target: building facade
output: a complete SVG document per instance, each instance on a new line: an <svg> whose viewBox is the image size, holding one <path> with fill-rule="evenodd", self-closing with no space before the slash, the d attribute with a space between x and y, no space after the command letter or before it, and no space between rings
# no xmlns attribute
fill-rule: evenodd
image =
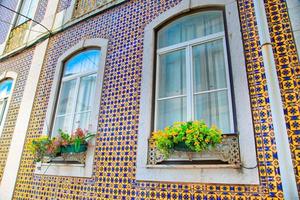
<svg viewBox="0 0 300 200"><path fill-rule="evenodd" d="M139 0L18 0L0 0L0 199L203 199L298 199L300 188L300 105L299 100L300 56L300 0L292 0ZM210 125L216 124L227 136L221 149L202 155L174 154L169 160L158 156L152 137L152 132L170 125L176 121L189 121L203 119ZM79 127L97 134L88 147L83 162L50 162L35 163L28 142L43 135L56 136L59 128L71 131Z"/></svg>

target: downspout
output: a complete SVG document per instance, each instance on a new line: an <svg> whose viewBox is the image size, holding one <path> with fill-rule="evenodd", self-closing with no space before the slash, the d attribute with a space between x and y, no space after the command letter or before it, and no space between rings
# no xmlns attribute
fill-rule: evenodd
<svg viewBox="0 0 300 200"><path fill-rule="evenodd" d="M283 104L279 84L276 68L268 26L265 9L264 2L263 0L254 0L255 13L256 17L263 59L263 63L265 68L265 72L267 83L268 91L273 123L274 132L279 163L279 167L281 176L282 185L284 197L286 200L290 200L299 199L296 180L292 161L291 154L287 132L286 123L283 108Z"/></svg>

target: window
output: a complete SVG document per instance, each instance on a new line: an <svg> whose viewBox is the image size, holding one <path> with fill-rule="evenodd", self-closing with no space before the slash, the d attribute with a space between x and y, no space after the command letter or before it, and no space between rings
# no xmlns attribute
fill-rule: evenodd
<svg viewBox="0 0 300 200"><path fill-rule="evenodd" d="M5 115L7 111L8 107L9 98L11 94L12 89L13 81L12 79L7 79L1 82L0 83L0 125L1 129L0 130L2 130L4 123L5 119ZM1 136L1 131L0 134Z"/></svg>
<svg viewBox="0 0 300 200"><path fill-rule="evenodd" d="M207 8L207 1L183 1L159 15L145 26L143 43L144 47L141 83L141 93L138 132L136 175L137 181L189 182L201 183L252 184L259 184L258 168L245 170L232 165L218 162L221 158L216 154L200 154L193 158L193 162L189 162L190 156L183 153L175 155L165 162L152 162L162 159L157 156L151 136L153 129L159 129L169 125L174 121L202 119L206 120L208 124L215 124L222 128L224 133L235 133L225 138L236 138L226 149L230 150L226 155L235 156L229 152L236 147L239 148L239 158L244 166L255 166L257 162L251 112L250 99L243 49L238 10L238 6L235 2L224 0L210 0L209 4L224 7L221 9ZM229 69L228 65L227 50L231 53ZM234 89L234 95L230 94ZM235 106L232 106L234 100Z"/></svg>
<svg viewBox="0 0 300 200"><path fill-rule="evenodd" d="M215 124L225 133L234 133L232 104L229 74L226 47L224 28L223 11L205 11L186 16L174 21L160 29L157 34L157 57L155 111L155 129L162 129L176 121L204 120L209 125Z"/></svg>
<svg viewBox="0 0 300 200"><path fill-rule="evenodd" d="M43 131L45 134L49 134L48 125L51 124L51 137L56 136L59 128L69 132L73 131L78 127L83 129L87 129L91 132L97 134L98 132L98 122L100 107L100 103L106 60L108 40L101 38L82 39L76 44L67 50L58 58L46 114ZM93 169L96 138L91 140L86 153L85 164L80 164L71 162L57 163L42 163L41 167L36 166L35 174L60 176L81 177L91 177L93 173Z"/></svg>
<svg viewBox="0 0 300 200"><path fill-rule="evenodd" d="M64 67L61 83L60 93L58 98L56 112L54 119L54 123L52 132L52 136L56 136L58 134L58 130L61 129L70 133L79 127L83 129L89 130L91 125L91 116L94 100L98 66L99 66L100 54L100 50L95 49L91 49L79 53L74 56L65 62Z"/></svg>
<svg viewBox="0 0 300 200"><path fill-rule="evenodd" d="M34 17L36 8L39 1L37 0L23 0L20 7L19 12L23 15L28 17L29 18L33 19ZM18 25L22 24L28 20L28 19L20 15L18 15L16 21L15 26L20 26Z"/></svg>

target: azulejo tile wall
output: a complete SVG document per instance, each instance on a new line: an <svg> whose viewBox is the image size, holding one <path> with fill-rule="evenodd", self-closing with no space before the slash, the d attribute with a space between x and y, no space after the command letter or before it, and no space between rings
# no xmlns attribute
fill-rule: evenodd
<svg viewBox="0 0 300 200"><path fill-rule="evenodd" d="M23 154L14 195L14 199L165 199L265 199L269 197L275 199L282 199L283 196L271 116L263 63L260 49L253 5L252 0L238 0L242 28L250 95L252 106L254 133L257 149L258 168L260 176L260 185L231 185L209 184L170 183L158 182L136 182L135 177L136 152L142 64L143 50L143 35L144 27L157 16L172 7L178 4L179 0L158 1L154 0L149 1L137 0L129 1L92 18L84 21L52 37L47 52L32 113L27 135L27 139L38 137L41 133L43 125L53 77L58 58L66 50L85 38L94 38L98 37L110 39L106 63L100 110L96 149L94 161L93 178L81 178L34 175L34 164L26 145Z"/></svg>
<svg viewBox="0 0 300 200"><path fill-rule="evenodd" d="M0 14L1 18L0 25L0 44L2 44L5 40L8 33L10 26L9 24L12 20L14 15L15 14L0 6ZM1 4L8 7L12 9L15 9L17 5L18 0L5 0L1 1Z"/></svg>
<svg viewBox="0 0 300 200"><path fill-rule="evenodd" d="M288 133L290 145L298 189L300 192L300 100L299 96L300 72L300 65L294 38L288 13L286 1L282 0L265 0L267 16L270 29L274 55L281 88L281 92L284 105L285 118L287 123Z"/></svg>
<svg viewBox="0 0 300 200"><path fill-rule="evenodd" d="M36 11L34 19L38 22L41 22L43 20L47 6L48 2L48 0L40 0L37 8Z"/></svg>
<svg viewBox="0 0 300 200"><path fill-rule="evenodd" d="M15 88L13 92L7 115L4 126L3 131L0 138L0 183L2 178L3 172L7 158L7 156L11 141L19 109L23 94L24 88L32 58L34 48L31 48L18 55L12 57L4 60L0 60L0 73L7 71L13 71L17 73L18 77L16 81Z"/></svg>

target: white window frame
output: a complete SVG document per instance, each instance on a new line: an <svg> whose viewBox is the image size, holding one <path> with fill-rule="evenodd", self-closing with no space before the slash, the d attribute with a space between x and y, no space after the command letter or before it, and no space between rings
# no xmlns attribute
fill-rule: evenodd
<svg viewBox="0 0 300 200"><path fill-rule="evenodd" d="M144 47L141 84L141 95L138 133L136 181L182 182L232 184L248 184L259 185L259 178L257 166L256 150L254 136L253 124L247 75L242 40L237 2L234 0L214 0L206 1L193 0L189 1L182 1L173 7L161 14L146 26L144 32ZM154 61L156 57L156 52L148 49L155 49L156 40L155 36L156 34L155 30L176 16L188 12L193 9L206 8L208 7L223 7L226 16L225 25L227 27L228 45L228 49L232 55L231 58L232 85L235 92L235 99L239 100L235 101L236 121L239 140L241 161L244 167L253 167L253 169L237 168L232 168L232 166L208 165L160 165L150 166L147 164L148 152L148 141L151 135L152 127L152 112L154 72Z"/></svg>
<svg viewBox="0 0 300 200"><path fill-rule="evenodd" d="M76 113L76 109L78 98L79 89L80 85L80 81L82 77L85 77L91 75L97 74L97 77L100 75L96 73L99 70L91 70L89 71L78 73L74 75L63 77L62 77L60 85L61 86L66 82L72 80L76 80L74 101L71 109L72 109L71 113L67 114L57 115L58 109L56 109L55 115L54 115L52 128L51 129L53 133L53 129L55 126L56 118L70 115L71 117L70 124L71 122L71 130L67 130L70 134L73 130L74 132L74 127L73 127L76 114L80 114L78 113ZM100 57L101 55L101 49L90 48L81 51L74 55L75 56L86 51L91 50L99 50L100 52ZM60 86L60 91L57 99L57 103L60 102L61 94L62 91ZM96 108L97 108L97 101L94 100L93 106L91 107ZM91 112L91 116L93 115L94 110L90 110L88 111L84 111L80 113L87 112ZM91 124L93 123L92 116L89 123ZM98 66L99 69L102 66ZM99 81L96 81L96 85L98 82ZM69 58L72 59L72 58L73 57Z"/></svg>
<svg viewBox="0 0 300 200"><path fill-rule="evenodd" d="M97 72L96 86L95 91L96 91L94 101L94 108L91 114L91 132L97 133L98 127L98 118L99 114L101 97L103 82L105 67L107 51L108 43L108 39L98 38L82 40L75 45L69 49L62 55L58 59L52 86L48 105L46 113L46 117L44 122L43 133L45 135L49 135L48 128L54 118L56 104L60 87L60 84L65 62L70 56L82 51L83 50L93 48L97 48L101 50L99 65ZM60 176L83 177L92 177L93 168L95 145L95 139L96 138L92 139L87 151L86 160L85 164L72 164L66 163L62 164L50 163L40 163L40 165L36 165L35 174L45 175Z"/></svg>
<svg viewBox="0 0 300 200"><path fill-rule="evenodd" d="M7 115L10 105L11 101L15 86L15 84L17 77L17 73L13 71L5 71L1 73L0 78L0 84L3 80L4 81L7 79L11 79L12 81L12 86L10 94L7 97L7 102L3 115L2 119L2 123L0 125L0 137L1 137L5 123Z"/></svg>
<svg viewBox="0 0 300 200"><path fill-rule="evenodd" d="M229 68L227 54L227 48L226 41L225 32L220 32L212 34L206 36L191 40L183 42L173 45L158 49L157 52L157 56L156 60L157 64L156 77L156 85L155 92L156 90L155 101L155 112L154 129L157 130L158 108L158 101L163 100L172 99L180 97L186 97L187 107L187 121L195 120L194 111L195 107L194 102L194 95L207 93L227 90L228 101L230 122L231 131L230 132L231 134L235 132L232 102L231 85L230 81ZM194 79L193 73L193 69L192 48L195 46L212 42L217 40L222 40L223 44L224 56L226 75L226 81L227 87L213 90L208 90L194 93L193 83ZM159 57L162 55L173 52L179 50L185 50L186 68L186 95L179 95L170 97L158 98L159 86L159 67L161 67L159 61Z"/></svg>

